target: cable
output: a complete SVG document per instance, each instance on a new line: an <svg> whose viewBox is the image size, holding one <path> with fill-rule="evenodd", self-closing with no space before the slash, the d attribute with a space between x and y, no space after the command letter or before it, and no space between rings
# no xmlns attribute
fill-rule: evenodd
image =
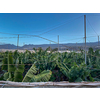
<svg viewBox="0 0 100 100"><path fill-rule="evenodd" d="M87 53L87 55L90 55L95 57L100 58L100 57L90 54ZM20 65L33 65L31 64L17 64ZM49 62L46 63L49 63L57 60L58 58ZM15 64L8 64L11 65L17 65ZM41 64L46 64L44 63L38 63ZM9 65L7 64L1 64L4 65ZM69 64L67 65L71 65L73 64ZM63 63L62 61L61 63ZM61 58L61 57L60 56L60 58ZM66 62L66 64L67 64L67 63Z"/></svg>
<svg viewBox="0 0 100 100"><path fill-rule="evenodd" d="M77 38L66 40L60 41L60 42L73 40L85 38L83 37L79 38ZM96 36L89 36L87 37L86 38L94 37L98 37Z"/></svg>
<svg viewBox="0 0 100 100"><path fill-rule="evenodd" d="M19 38L17 37L0 37L0 39L12 38ZM30 37L18 37L21 38L32 38Z"/></svg>
<svg viewBox="0 0 100 100"><path fill-rule="evenodd" d="M57 42L53 41L43 37L37 35L27 35L29 36L34 37L38 37L51 42L58 44ZM74 47L70 47L66 45L60 44L58 45L60 45L71 48L75 48ZM28 34L20 34L22 35L26 35Z"/></svg>
<svg viewBox="0 0 100 100"><path fill-rule="evenodd" d="M98 36L97 32L96 32L90 23L88 19L87 20L87 21L93 30L97 35Z"/></svg>
<svg viewBox="0 0 100 100"><path fill-rule="evenodd" d="M48 31L40 34L38 35L41 35L55 29L66 24L69 22L66 23L61 25L53 29L50 30ZM0 32L0 33L3 33L3 34L10 34L10 35L26 35L26 34L11 34L11 33L4 33L4 32ZM84 15L80 16L72 20L75 20L83 16ZM70 21L69 21L70 22Z"/></svg>
<svg viewBox="0 0 100 100"><path fill-rule="evenodd" d="M17 64L17 65L33 65L33 64ZM51 61L46 63L50 63L56 61L58 58L54 60ZM16 64L2 64L2 65L16 65ZM39 63L39 64L45 64L45 63ZM37 62L38 63L38 62Z"/></svg>
<svg viewBox="0 0 100 100"><path fill-rule="evenodd" d="M80 39L78 42L75 43L77 43L81 41Z"/></svg>
<svg viewBox="0 0 100 100"><path fill-rule="evenodd" d="M94 37L98 37L96 36L89 36L87 37L86 38Z"/></svg>
<svg viewBox="0 0 100 100"><path fill-rule="evenodd" d="M52 29L46 32L44 32L38 35L42 35L51 31L55 29L64 25L77 19L83 16L84 15L80 16L76 18L71 21L65 23Z"/></svg>
<svg viewBox="0 0 100 100"><path fill-rule="evenodd" d="M100 16L100 15L85 15L88 16Z"/></svg>
<svg viewBox="0 0 100 100"><path fill-rule="evenodd" d="M55 25L50 27L43 30L41 31L44 31L48 29L56 27L64 23L62 21L61 24ZM73 19L71 19L67 20L68 21ZM83 15L82 14L82 16L83 16ZM66 21L65 21L65 22L66 22Z"/></svg>
<svg viewBox="0 0 100 100"><path fill-rule="evenodd" d="M75 40L78 39L82 39L83 37L79 38L75 38L75 39L63 40L65 41ZM64 41L59 41L62 42Z"/></svg>
<svg viewBox="0 0 100 100"><path fill-rule="evenodd" d="M14 34L8 33L0 32L0 33L5 34L15 35L19 35L18 34Z"/></svg>
<svg viewBox="0 0 100 100"><path fill-rule="evenodd" d="M90 54L87 53L87 55L90 55L95 57L100 58L100 57Z"/></svg>
<svg viewBox="0 0 100 100"><path fill-rule="evenodd" d="M30 36L34 36L34 37L38 35L34 35L22 34L14 34L1 32L0 33L13 35L18 35L16 36L21 35L25 35Z"/></svg>
<svg viewBox="0 0 100 100"><path fill-rule="evenodd" d="M88 39L87 40L91 43Z"/></svg>

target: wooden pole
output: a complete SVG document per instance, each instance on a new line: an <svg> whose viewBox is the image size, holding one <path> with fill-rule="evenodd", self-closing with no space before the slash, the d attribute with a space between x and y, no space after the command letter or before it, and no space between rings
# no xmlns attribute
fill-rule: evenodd
<svg viewBox="0 0 100 100"><path fill-rule="evenodd" d="M84 15L84 32L85 44L85 65L86 63L86 15Z"/></svg>
<svg viewBox="0 0 100 100"><path fill-rule="evenodd" d="M18 51L19 40L19 36L18 34L17 45L17 49Z"/></svg>
<svg viewBox="0 0 100 100"><path fill-rule="evenodd" d="M98 48L99 46L99 35L98 37Z"/></svg>
<svg viewBox="0 0 100 100"><path fill-rule="evenodd" d="M58 58L59 58L59 34L58 36ZM58 60L58 59L57 59L57 60Z"/></svg>

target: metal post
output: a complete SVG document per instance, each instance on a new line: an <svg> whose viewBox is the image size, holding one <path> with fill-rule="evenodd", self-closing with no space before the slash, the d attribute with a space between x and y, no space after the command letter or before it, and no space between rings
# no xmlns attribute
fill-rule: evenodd
<svg viewBox="0 0 100 100"><path fill-rule="evenodd" d="M58 53L59 51L59 34L58 36Z"/></svg>
<svg viewBox="0 0 100 100"><path fill-rule="evenodd" d="M50 43L50 53L51 51L51 41Z"/></svg>
<svg viewBox="0 0 100 100"><path fill-rule="evenodd" d="M25 43L23 43L23 54L24 52L24 47Z"/></svg>
<svg viewBox="0 0 100 100"><path fill-rule="evenodd" d="M77 41L76 43L76 53L77 51Z"/></svg>
<svg viewBox="0 0 100 100"><path fill-rule="evenodd" d="M98 37L98 48L99 46L99 35Z"/></svg>
<svg viewBox="0 0 100 100"><path fill-rule="evenodd" d="M84 15L84 32L85 44L85 65L86 63L86 15Z"/></svg>
<svg viewBox="0 0 100 100"><path fill-rule="evenodd" d="M17 49L18 51L19 40L19 36L18 34L17 45Z"/></svg>

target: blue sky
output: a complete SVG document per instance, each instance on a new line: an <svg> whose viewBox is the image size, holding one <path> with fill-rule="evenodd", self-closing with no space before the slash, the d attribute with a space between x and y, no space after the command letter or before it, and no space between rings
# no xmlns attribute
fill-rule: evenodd
<svg viewBox="0 0 100 100"><path fill-rule="evenodd" d="M18 35L16 34L19 34L19 46L21 46L24 44L48 44L51 42L37 37L27 36L30 35L38 35L40 36L51 40L57 42L57 37L59 34L59 39L60 43L80 43L84 42L84 38L83 40L84 34L84 16L85 14L87 19L86 22L86 27L87 37L87 42L94 42L98 41L98 39L97 35L100 35L100 13L0 13L0 43L9 43L17 45L17 39ZM22 34L27 34L25 35L20 35ZM53 44L53 42L50 43ZM6 34L7 33L9 34Z"/></svg>

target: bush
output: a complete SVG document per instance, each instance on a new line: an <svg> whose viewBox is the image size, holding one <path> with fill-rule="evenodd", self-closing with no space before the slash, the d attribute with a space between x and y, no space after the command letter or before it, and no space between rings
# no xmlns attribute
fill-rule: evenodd
<svg viewBox="0 0 100 100"><path fill-rule="evenodd" d="M86 66L82 64L83 65L78 66L76 65L71 67L69 70L68 74L69 82L76 82L87 81L90 80L88 81L93 81L93 79L90 74L90 70L88 70ZM88 78L89 76L89 80Z"/></svg>

